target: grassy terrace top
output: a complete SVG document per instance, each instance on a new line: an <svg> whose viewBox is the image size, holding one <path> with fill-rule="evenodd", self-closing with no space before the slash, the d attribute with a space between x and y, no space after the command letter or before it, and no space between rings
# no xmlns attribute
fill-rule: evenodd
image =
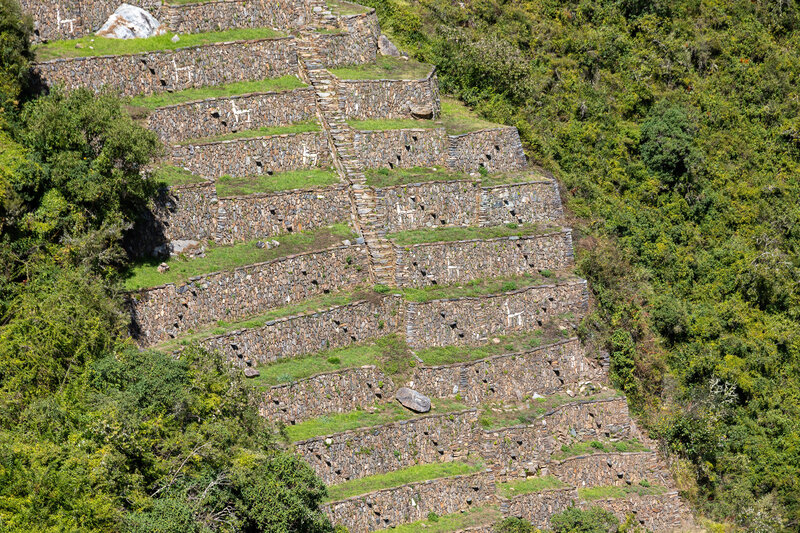
<svg viewBox="0 0 800 533"><path fill-rule="evenodd" d="M280 126L266 126L258 129L250 130L245 130L202 138L189 139L176 144L180 145L189 145L240 139L302 133L321 131L321 126L315 121L308 121Z"/></svg>
<svg viewBox="0 0 800 533"><path fill-rule="evenodd" d="M215 180L216 192L219 197L242 196L263 193L270 193L298 189L307 189L324 187L340 183L338 175L333 169L302 169L275 173L241 177L223 176ZM163 166L156 169L152 175L153 179L167 186L176 186L203 183L209 181L204 178L179 167L169 166Z"/></svg>
<svg viewBox="0 0 800 533"><path fill-rule="evenodd" d="M374 131L398 129L430 129L444 127L449 135L459 135L485 129L497 128L503 126L485 120L479 117L470 109L459 101L451 98L441 97L441 117L437 120L389 119L351 120L347 123L354 129L364 131Z"/></svg>
<svg viewBox="0 0 800 533"><path fill-rule="evenodd" d="M344 0L327 0L327 7L334 13L342 16L362 14L368 12L370 9L364 6Z"/></svg>
<svg viewBox="0 0 800 533"><path fill-rule="evenodd" d="M465 173L455 172L442 168L431 168L415 167L406 169L399 168L391 169L369 169L365 171L367 185L379 188L436 181L443 181L464 180L478 182L485 187L521 183L546 179L543 171L535 169L530 171L497 173L483 175L477 174L473 176Z"/></svg>
<svg viewBox="0 0 800 533"><path fill-rule="evenodd" d="M206 245L205 257L188 260L178 257L173 257L165 261L171 267L167 273L159 273L157 269L162 260L155 259L135 264L128 270L125 282L125 289L131 290L162 285L169 283L182 283L192 277L272 260L294 254L326 249L338 245L345 239L353 239L357 236L344 224L313 231L283 235L273 238L282 244L272 249L263 248L259 249L256 245L257 241L227 246Z"/></svg>
<svg viewBox="0 0 800 533"><path fill-rule="evenodd" d="M433 517L429 519L407 524L403 524L393 528L377 531L390 531L393 533L418 533L421 531L428 533L448 533L474 527L480 526L491 525L499 522L503 519L503 515L496 506L488 506L484 507L471 507L468 511Z"/></svg>
<svg viewBox="0 0 800 533"><path fill-rule="evenodd" d="M143 39L110 39L93 35L76 39L55 41L34 47L37 61L44 61L59 58L86 57L95 56L132 54L199 46L208 44L224 42L282 37L285 35L269 28L259 28L251 29L243 28L224 31L193 34L181 34L179 42L173 43L171 39L175 34L171 33Z"/></svg>
<svg viewBox="0 0 800 533"><path fill-rule="evenodd" d="M427 229L409 230L390 234L386 237L399 245L404 246L427 243L455 241L478 239L491 239L504 237L537 235L556 231L560 228L549 226L542 226L534 224L527 224L519 225L510 223L503 226L483 227L439 227Z"/></svg>
<svg viewBox="0 0 800 533"><path fill-rule="evenodd" d="M152 95L132 97L129 101L131 106L151 110L160 107L213 98L221 98L253 93L289 91L307 86L294 75L289 75L278 78L273 78L255 81L249 81L237 82L223 85L192 88L170 93L161 93Z"/></svg>
<svg viewBox="0 0 800 533"><path fill-rule="evenodd" d="M331 69L330 72L342 80L423 80L432 72L432 65L422 63L412 60L404 60L388 56L378 55L374 63L348 66Z"/></svg>

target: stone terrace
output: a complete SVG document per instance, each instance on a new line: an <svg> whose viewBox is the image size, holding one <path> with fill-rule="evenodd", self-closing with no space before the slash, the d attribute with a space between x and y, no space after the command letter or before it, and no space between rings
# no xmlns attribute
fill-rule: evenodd
<svg viewBox="0 0 800 533"><path fill-rule="evenodd" d="M603 507L624 520L628 515L653 532L686 530L692 519L656 446L635 427L625 400L606 387L607 364L586 351L573 332L591 306L586 282L573 277L572 231L558 226L564 215L557 181L529 168L517 129L474 120L474 126L453 132L444 125L435 68L419 79L342 79L329 72L334 67L371 64L378 58L380 29L374 9L347 16L333 12L323 0L278 0L257 3L222 0L174 4L136 0L175 32L196 33L247 28L271 28L289 36L218 43L133 54L64 58L38 62L36 69L47 83L99 91L108 88L130 96L201 91L239 83L248 88L149 109L139 118L164 141L169 162L196 175L197 182L169 187L153 205L148 221L138 228L133 249L143 256L177 242L224 246L344 223L358 231L358 240L218 272L199 272L187 281L143 289L128 294L139 345L174 350L187 335L204 347L222 352L248 375L280 365L307 364L303 379L280 379L260 388L260 412L299 436L292 445L328 485L354 488L348 497L325 503L324 512L354 533L379 530L424 519L429 513L450 514L490 507L486 520L463 531L489 532L498 517L521 517L544 529L552 515L574 505ZM23 7L35 18L37 43L91 35L118 5L106 0L23 0ZM262 183L280 171L335 168L338 183L228 197L217 196L217 181L225 177ZM341 360L332 351L368 347L390 336L398 338L406 366L388 365L389 352L327 372L314 368L320 359L330 366ZM454 290L533 275L552 280L468 297L414 299L413 291ZM366 171L409 173L417 166L451 173L444 177L369 186ZM434 410L424 416L404 410L393 399L398 386L412 387L432 399ZM466 475L420 474L410 482L398 482L399 474L462 464L479 465ZM316 299L371 287L380 293L315 310ZM294 75L302 81L285 90L258 90L252 83ZM213 334L214 325L249 319L251 325ZM405 246L393 236L403 231L429 237ZM424 364L430 354L452 354L447 364ZM305 311L267 316L290 303ZM491 181L507 172L523 173L522 179ZM371 121L369 130L350 127L347 120ZM437 238L436 228L452 231L455 238ZM521 225L521 234L485 232L511 231Z"/></svg>

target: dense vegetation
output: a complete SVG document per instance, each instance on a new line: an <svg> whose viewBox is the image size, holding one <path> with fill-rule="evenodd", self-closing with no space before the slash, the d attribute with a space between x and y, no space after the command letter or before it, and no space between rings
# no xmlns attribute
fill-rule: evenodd
<svg viewBox="0 0 800 533"><path fill-rule="evenodd" d="M519 127L533 159L554 172L564 186L564 197L585 237L579 243L580 269L591 281L598 308L583 325L585 338L611 354L614 377L655 435L661 436L686 467L681 485L703 512L759 532L800 528L800 308L798 300L800 221L798 166L800 153L800 96L800 8L795 2L766 0L466 0L460 3L441 0L363 0L377 9L383 26L418 59L437 64L442 88L476 107L487 118Z"/></svg>
<svg viewBox="0 0 800 533"><path fill-rule="evenodd" d="M84 92L41 94L29 71L31 27L12 0L0 0L0 528L4 531L65 531L192 532L210 531L325 532L333 529L318 507L327 494L324 486L302 460L286 452L281 435L256 413L251 388L217 356L190 348L177 359L155 351L140 351L125 339L129 320L120 296L120 278L129 264L122 239L156 189L140 172L161 149L154 135L135 124L115 97Z"/></svg>

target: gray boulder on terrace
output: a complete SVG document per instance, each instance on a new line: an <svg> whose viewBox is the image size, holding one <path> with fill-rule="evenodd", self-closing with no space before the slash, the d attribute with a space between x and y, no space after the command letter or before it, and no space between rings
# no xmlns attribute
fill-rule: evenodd
<svg viewBox="0 0 800 533"><path fill-rule="evenodd" d="M386 36L382 34L378 41L378 49L381 55L395 57L400 57L401 55L398 49Z"/></svg>
<svg viewBox="0 0 800 533"><path fill-rule="evenodd" d="M431 401L429 398L414 390L406 387L401 387L396 394L396 399L405 407L415 412L422 413L426 413L430 411L431 407Z"/></svg>
<svg viewBox="0 0 800 533"><path fill-rule="evenodd" d="M109 18L96 34L103 37L115 39L123 39L146 38L159 35L166 33L166 28L154 17L147 11L135 6L123 2Z"/></svg>

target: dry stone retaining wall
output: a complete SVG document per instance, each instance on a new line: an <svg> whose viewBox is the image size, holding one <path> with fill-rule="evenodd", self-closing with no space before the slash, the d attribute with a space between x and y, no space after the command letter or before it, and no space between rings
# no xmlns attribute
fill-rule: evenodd
<svg viewBox="0 0 800 533"><path fill-rule="evenodd" d="M310 88L301 88L290 91L247 94L223 98L215 98L189 102L158 108L150 112L147 118L147 128L157 133L164 143L175 143L187 140L214 136L244 130L255 130L263 127L288 125L313 119L316 115L314 90Z"/></svg>
<svg viewBox="0 0 800 533"><path fill-rule="evenodd" d="M620 521L624 523L628 515L633 514L638 523L649 531L687 531L694 530L689 526L692 522L691 515L687 507L681 500L678 492L670 492L660 495L648 495L642 496L630 495L626 498L594 500L580 503L581 508L600 507L614 514Z"/></svg>
<svg viewBox="0 0 800 533"><path fill-rule="evenodd" d="M460 363L444 366L422 367L415 370L410 386L429 397L442 398L459 396L461 402L469 406L477 406L491 402L511 401L519 402L531 399L536 394L546 396L581 382L602 380L602 372L585 357L584 350L579 340L575 338L523 353L507 354L468 363Z"/></svg>
<svg viewBox="0 0 800 533"><path fill-rule="evenodd" d="M121 3L117 0L21 0L22 11L32 17L34 21L34 42L76 38L93 33L100 28ZM153 13L156 17L160 17L161 0L132 0L127 3L140 7Z"/></svg>
<svg viewBox="0 0 800 533"><path fill-rule="evenodd" d="M407 311L406 338L411 348L457 345L474 345L486 342L493 336L500 336L522 331L532 331L542 327L544 321L565 313L571 313L580 318L588 311L588 294L585 280L576 280L554 285L532 287L498 295L433 301L422 303L409 303Z"/></svg>
<svg viewBox="0 0 800 533"><path fill-rule="evenodd" d="M383 221L383 228L389 233L430 227L449 226L475 226L480 225L479 213L477 208L481 197L480 181L457 180L459 181L440 181L402 185L375 189L375 194L378 201L378 218Z"/></svg>
<svg viewBox="0 0 800 533"><path fill-rule="evenodd" d="M571 230L561 231L542 235L516 236L484 240L479 239L462 241L427 243L409 246L395 246L398 286L415 287L442 284L454 284L487 277L515 276L538 270L561 270L573 265L573 254Z"/></svg>
<svg viewBox="0 0 800 533"><path fill-rule="evenodd" d="M491 503L496 501L494 479L491 473L482 472L477 474L425 481L373 492L324 505L323 510L334 524L343 525L352 533L366 533L424 519L432 512L441 515L450 514Z"/></svg>
<svg viewBox="0 0 800 533"><path fill-rule="evenodd" d="M385 473L416 464L448 462L464 458L469 454L472 437L478 418L477 411L472 410L459 413L427 416L371 428L354 430L295 443L297 451L311 466L326 484L335 484L354 479Z"/></svg>
<svg viewBox="0 0 800 533"><path fill-rule="evenodd" d="M289 256L272 261L192 278L187 285L170 284L129 294L130 305L138 339L143 346L151 345L174 337L189 330L221 320L233 320L253 315L330 291L349 289L367 282L368 258L365 246L343 246L323 251ZM285 343L297 342L292 339L283 339Z"/></svg>
<svg viewBox="0 0 800 533"><path fill-rule="evenodd" d="M399 297L385 297L376 302L366 300L315 312L268 321L263 327L240 330L227 334L204 339L199 344L210 350L217 350L231 360L251 365L270 363L282 358L297 356L345 346L397 331L402 321L402 307Z"/></svg>
<svg viewBox="0 0 800 533"><path fill-rule="evenodd" d="M298 73L298 64L295 39L289 37L210 44L199 46L126 55L84 57L51 60L34 64L35 68L48 85L62 84L67 90L85 87L97 92L106 87L125 96L145 95L243 81L254 81Z"/></svg>
<svg viewBox="0 0 800 533"><path fill-rule="evenodd" d="M331 166L331 159L325 135L320 131L220 141L199 144L175 145L172 148L171 160L174 165L183 167L195 174L208 178L217 178L227 175L240 177L247 176L255 176L283 171L324 167Z"/></svg>
<svg viewBox="0 0 800 533"><path fill-rule="evenodd" d="M431 128L427 129L405 129L370 131L354 131L354 151L367 168L403 168L444 166L447 164L448 146L447 136L444 128Z"/></svg>
<svg viewBox="0 0 800 533"><path fill-rule="evenodd" d="M527 165L527 161L518 131L515 127L502 127L493 129L488 129L456 136L449 137L450 157L448 165L452 170L467 172L483 167L492 172L523 170Z"/></svg>
<svg viewBox="0 0 800 533"><path fill-rule="evenodd" d="M377 16L374 9L370 9L370 11L362 14L344 16L339 19L340 32L327 33L311 32L307 34L319 51L324 60L325 66L329 68L347 65L370 63L374 62L377 56L378 40L381 32Z"/></svg>
<svg viewBox="0 0 800 533"><path fill-rule="evenodd" d="M439 96L438 80L434 69L424 80L337 80L337 88L343 108L342 111L346 119L382 119L411 118L411 108L429 108L432 112L434 117L438 117L441 111Z"/></svg>
<svg viewBox="0 0 800 533"><path fill-rule="evenodd" d="M524 183L483 187L479 209L481 225L486 226L492 226L510 223L516 223L520 224L550 222L563 218L563 210L557 182L552 179Z"/></svg>
<svg viewBox="0 0 800 533"><path fill-rule="evenodd" d="M550 518L555 514L562 512L578 501L578 491L573 488L564 488L566 489L548 490L516 496L509 500L501 498L501 512L508 517L516 517L531 522L537 529L547 529L550 524Z"/></svg>
<svg viewBox="0 0 800 533"><path fill-rule="evenodd" d="M393 380L373 365L356 368L346 369L335 372L319 374L310 378L272 387L262 395L260 406L260 414L272 420L279 420L290 425L327 414L348 412L360 408L366 408L391 398L395 390Z"/></svg>
<svg viewBox="0 0 800 533"><path fill-rule="evenodd" d="M566 445L579 441L602 440L617 440L635 438L640 436L636 428L632 426L626 399L619 398L609 400L578 402L562 406L540 417L531 424L485 431L479 439L478 447L482 456L488 461L498 465L497 475L504 478L515 478L533 472L550 461L552 455Z"/></svg>
<svg viewBox="0 0 800 533"><path fill-rule="evenodd" d="M631 453L606 453L575 457L548 465L547 473L570 485L578 487L607 486L622 486L632 484L637 484L643 481L668 487L673 485L669 471L655 452L635 452Z"/></svg>

